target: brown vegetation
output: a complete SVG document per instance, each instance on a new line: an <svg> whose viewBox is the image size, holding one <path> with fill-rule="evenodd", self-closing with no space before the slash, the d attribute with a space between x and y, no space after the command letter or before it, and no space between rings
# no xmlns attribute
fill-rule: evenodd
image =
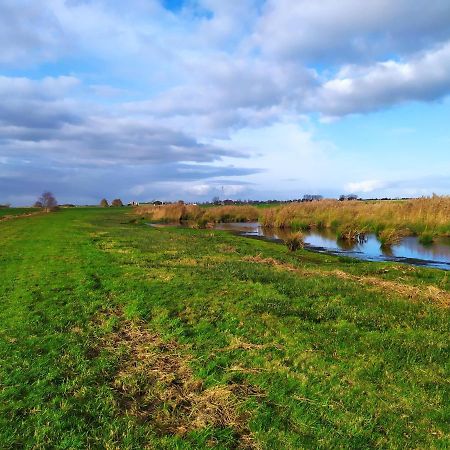
<svg viewBox="0 0 450 450"><path fill-rule="evenodd" d="M396 230L392 228L387 228L380 231L377 237L380 242L382 247L388 247L399 244L401 242L402 238L408 235L408 230Z"/></svg>
<svg viewBox="0 0 450 450"><path fill-rule="evenodd" d="M434 230L442 234L450 234L450 197L432 196L434 197L397 201L356 201L340 202L336 200L326 200L319 202L295 203L279 207L262 210L261 217L262 224L267 227L299 227L337 228L352 226L357 229L365 228L369 231L378 232L385 228L392 228L396 230L403 230L407 228L413 232L419 234L425 229Z"/></svg>
<svg viewBox="0 0 450 450"><path fill-rule="evenodd" d="M152 206L154 205L143 205L135 208L136 213L142 216L146 216L151 220L155 222L177 223L183 220L198 220L202 215L202 209L196 205L187 205L180 203L164 205Z"/></svg>
<svg viewBox="0 0 450 450"><path fill-rule="evenodd" d="M140 215L147 216L153 221L158 222L177 223L181 221L196 221L200 227L205 227L209 223L234 222L258 221L259 211L256 207L248 206L223 206L208 208L202 208L196 205L188 205L177 203L175 204L152 206L148 205L140 206L135 209L135 212Z"/></svg>
<svg viewBox="0 0 450 450"><path fill-rule="evenodd" d="M159 434L176 434L181 436L191 431L210 427L231 428L239 438L241 448L255 448L248 426L249 415L243 409L243 401L250 396L263 396L262 392L257 388L244 384L233 384L205 387L202 380L195 377L189 364L190 357L186 349L174 341L164 342L158 334L150 332L143 323L134 323L121 317L117 329L104 337L101 342L102 348L113 353L120 349L122 356L120 365L111 383L118 399L117 406L127 414L135 416L144 421L150 421ZM99 321L108 320L108 315L96 319ZM112 312L113 315L121 316L121 313Z"/></svg>
<svg viewBox="0 0 450 450"><path fill-rule="evenodd" d="M336 230L341 239L353 242L364 241L366 233L374 232L392 242L396 241L395 235L415 234L420 235L426 232L426 239L430 241L436 235L450 235L450 197L434 197L407 200L371 201L349 201L327 200L312 202L291 203L286 205L266 208L258 208L247 205L230 205L205 208L194 205L175 204L155 206L140 206L135 209L137 214L148 216L154 222L179 222L184 220L196 222L196 226L203 228L213 223L228 222L249 222L259 220L264 227L297 230L306 230L311 228ZM393 232L384 231L388 229Z"/></svg>
<svg viewBox="0 0 450 450"><path fill-rule="evenodd" d="M298 232L297 233L293 233L288 236L288 237L284 239L284 242L287 247L289 251L293 252L299 250L299 249L304 247L304 237L302 233Z"/></svg>

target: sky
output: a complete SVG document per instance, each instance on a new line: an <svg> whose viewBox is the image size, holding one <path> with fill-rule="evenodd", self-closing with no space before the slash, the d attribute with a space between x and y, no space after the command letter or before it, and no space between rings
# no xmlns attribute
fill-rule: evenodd
<svg viewBox="0 0 450 450"><path fill-rule="evenodd" d="M0 0L0 203L31 205L43 191L51 190L60 203L95 204L102 198L140 201L163 200L207 201L215 197L237 199L290 199L313 193L331 197L352 193L367 198L450 194L450 0L126 0Z"/></svg>

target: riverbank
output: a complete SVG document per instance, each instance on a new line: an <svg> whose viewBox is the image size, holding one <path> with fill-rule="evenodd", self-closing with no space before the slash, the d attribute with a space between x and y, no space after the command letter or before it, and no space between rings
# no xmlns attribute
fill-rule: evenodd
<svg viewBox="0 0 450 450"><path fill-rule="evenodd" d="M405 200L377 201L349 201L325 200L313 202L295 203L280 206L261 208L250 206L227 206L203 208L199 206L177 204L157 206L143 206L136 208L136 213L157 222L177 222L188 219L204 227L207 223L247 222L259 221L264 227L291 229L289 230L329 229L341 234L343 239L355 240L364 233L375 233L388 246L395 243L404 236L413 235L417 236L425 243L430 243L438 236L450 236L450 197L436 197Z"/></svg>

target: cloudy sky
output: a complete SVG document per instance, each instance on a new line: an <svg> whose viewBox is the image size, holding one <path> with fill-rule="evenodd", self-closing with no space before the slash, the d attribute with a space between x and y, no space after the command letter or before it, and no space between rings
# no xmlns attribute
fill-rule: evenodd
<svg viewBox="0 0 450 450"><path fill-rule="evenodd" d="M43 190L52 190L60 202L97 203L102 197L128 200L207 200L217 195L229 198L297 198L308 192L331 196L352 192L365 197L450 194L450 0L0 0L0 203L31 204Z"/></svg>

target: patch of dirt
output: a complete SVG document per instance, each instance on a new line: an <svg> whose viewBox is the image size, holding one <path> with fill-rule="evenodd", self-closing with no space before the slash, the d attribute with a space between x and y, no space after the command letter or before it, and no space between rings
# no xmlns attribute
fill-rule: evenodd
<svg viewBox="0 0 450 450"><path fill-rule="evenodd" d="M191 431L208 427L223 428L231 428L234 432L240 448L258 448L248 427L249 414L243 410L243 402L251 396L263 396L262 392L257 388L246 384L233 384L205 387L202 380L194 376L189 364L191 357L181 345L174 341L164 342L159 335L148 330L143 323L135 323L120 317L119 324L114 332L108 333L101 341L102 348L113 353L119 352L122 356L119 367L111 383L117 395L117 406L123 413L134 416L144 422L149 421L160 435L174 434L182 436Z"/></svg>
<svg viewBox="0 0 450 450"><path fill-rule="evenodd" d="M433 302L444 308L450 307L450 293L437 287L432 285L415 286L400 283L370 276L358 276L347 273L341 270L328 271L313 269L298 268L290 264L279 261L273 258L265 258L260 255L248 256L241 259L244 261L270 265L286 271L294 272L302 275L331 276L350 281L356 282L370 286L387 293L394 293L413 300L428 300Z"/></svg>

